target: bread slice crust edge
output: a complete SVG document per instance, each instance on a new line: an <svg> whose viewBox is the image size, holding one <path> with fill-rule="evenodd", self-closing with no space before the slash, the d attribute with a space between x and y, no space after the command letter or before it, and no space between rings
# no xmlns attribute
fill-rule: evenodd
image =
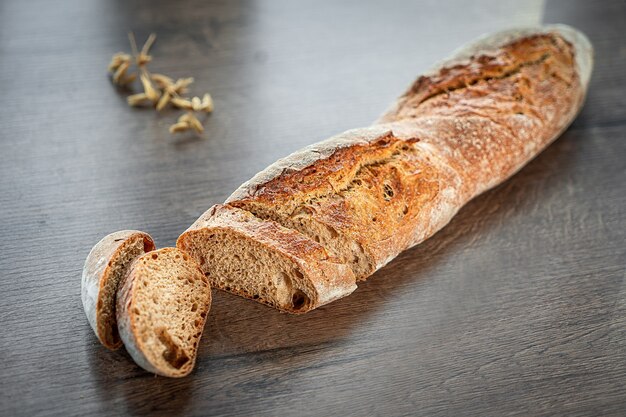
<svg viewBox="0 0 626 417"><path fill-rule="evenodd" d="M101 239L91 250L84 264L81 281L81 298L84 310L90 325L99 341L108 349L115 350L121 347L122 343L117 330L115 310L115 303L117 288L132 260L128 259L123 265L118 265L119 261L125 256L130 246L139 240L143 240L143 247L140 252L146 253L155 249L155 245L151 236L146 233L135 230L122 230L110 234ZM103 309L109 309L108 317L103 317ZM115 266L123 270L114 271ZM117 283L109 282L117 278Z"/></svg>

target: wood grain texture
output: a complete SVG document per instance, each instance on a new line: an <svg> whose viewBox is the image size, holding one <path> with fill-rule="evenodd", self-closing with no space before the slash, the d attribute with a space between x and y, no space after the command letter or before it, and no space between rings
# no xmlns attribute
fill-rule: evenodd
<svg viewBox="0 0 626 417"><path fill-rule="evenodd" d="M626 110L624 28L626 9L623 2L547 1L543 21L567 23L587 32L596 49L596 64L585 109L565 135L508 182L471 202L444 230L385 267L349 297L297 318L223 293L216 293L194 373L181 381L155 377L137 367L123 350L111 353L99 345L84 316L80 300L80 270L90 247L111 231L129 228L149 231L159 247L167 246L210 205L221 201L243 181L281 156L346 129L371 123L420 71L479 33L538 20L540 3L484 1L469 9L458 2L398 2L393 8L382 2L130 1L1 1L0 5L0 79L5 99L0 118L0 220L3 226L0 248L0 415L362 415L623 415L626 407ZM143 38L151 31L158 32L154 68L176 76L195 75L197 92L212 92L217 109L207 122L206 138L170 137L165 128L177 115L128 110L124 97L109 84L103 72L111 54L126 47L126 31L132 27Z"/></svg>

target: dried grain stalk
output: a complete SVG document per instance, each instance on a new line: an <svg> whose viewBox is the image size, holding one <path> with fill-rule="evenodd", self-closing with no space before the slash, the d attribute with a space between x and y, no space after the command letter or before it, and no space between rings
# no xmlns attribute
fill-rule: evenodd
<svg viewBox="0 0 626 417"><path fill-rule="evenodd" d="M187 97L188 88L194 81L193 77L180 78L176 80L166 75L158 73L150 73L147 67L153 60L150 50L156 40L156 34L150 35L139 51L134 34L130 32L129 37L132 54L120 52L113 55L107 70L112 74L112 82L117 86L130 87L138 77L143 90L127 97L128 104L133 107L150 106L160 111L169 106L186 111L177 121L169 127L170 134L193 130L198 133L202 133L205 129L195 113L211 113L214 108L213 100L207 92L201 99L199 96Z"/></svg>

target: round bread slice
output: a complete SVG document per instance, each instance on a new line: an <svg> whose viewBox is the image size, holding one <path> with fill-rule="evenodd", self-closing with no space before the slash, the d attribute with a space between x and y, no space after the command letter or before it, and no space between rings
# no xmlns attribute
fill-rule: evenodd
<svg viewBox="0 0 626 417"><path fill-rule="evenodd" d="M154 250L155 246L152 237L144 232L133 230L123 230L108 235L98 242L89 253L83 268L81 291L82 303L89 322L97 337L104 346L112 350L118 349L122 344L117 327L115 310L118 285L133 260L144 253Z"/></svg>
<svg viewBox="0 0 626 417"><path fill-rule="evenodd" d="M202 334L211 302L211 291L208 281L195 261L184 252L175 248L165 248L144 254L134 261L118 290L116 311L119 333L127 350L138 365L150 372L169 377L183 377L191 372L195 363L198 344Z"/></svg>

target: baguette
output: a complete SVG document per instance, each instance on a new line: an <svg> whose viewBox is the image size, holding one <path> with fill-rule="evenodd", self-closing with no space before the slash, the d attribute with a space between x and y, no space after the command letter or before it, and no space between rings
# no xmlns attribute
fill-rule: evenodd
<svg viewBox="0 0 626 417"><path fill-rule="evenodd" d="M164 248L144 254L133 261L119 288L116 311L119 333L127 351L138 365L150 372L169 377L184 377L192 371L196 359L198 344L202 334L211 302L211 291L208 281L195 262L185 253L175 248Z"/></svg>
<svg viewBox="0 0 626 417"><path fill-rule="evenodd" d="M582 106L593 65L591 44L582 33L562 24L502 32L484 37L466 46L422 76L371 127L352 130L299 151L275 163L245 183L226 200L225 205L210 209L178 239L177 245L196 258L213 286L294 313L305 312L352 292L354 281L365 279L406 249L423 241L445 226L459 209L474 197L509 178L555 139L572 121ZM297 271L309 282L313 282L316 267L307 260L307 250L315 243L323 248L334 265L346 265L353 274L341 271L340 284L329 283L334 295L305 305L290 303L282 293L303 294L309 300L316 298L311 285L287 285L281 282L267 290L266 283L287 272L278 262L272 270L260 268L253 247L265 245L264 263L291 249L291 257L302 260ZM233 224L224 229L219 219L223 212L236 211L249 219L246 226ZM266 230L280 229L284 238L278 244L267 239ZM235 257L237 269L230 265ZM214 241L209 236L221 236Z"/></svg>
<svg viewBox="0 0 626 417"><path fill-rule="evenodd" d="M146 233L133 230L125 230L109 234L97 243L90 252L84 265L81 283L81 296L84 309L89 322L99 341L108 349L117 350L122 344L117 328L115 307L116 295L120 280L125 274L133 259L147 252L154 250L155 246L152 238Z"/></svg>

